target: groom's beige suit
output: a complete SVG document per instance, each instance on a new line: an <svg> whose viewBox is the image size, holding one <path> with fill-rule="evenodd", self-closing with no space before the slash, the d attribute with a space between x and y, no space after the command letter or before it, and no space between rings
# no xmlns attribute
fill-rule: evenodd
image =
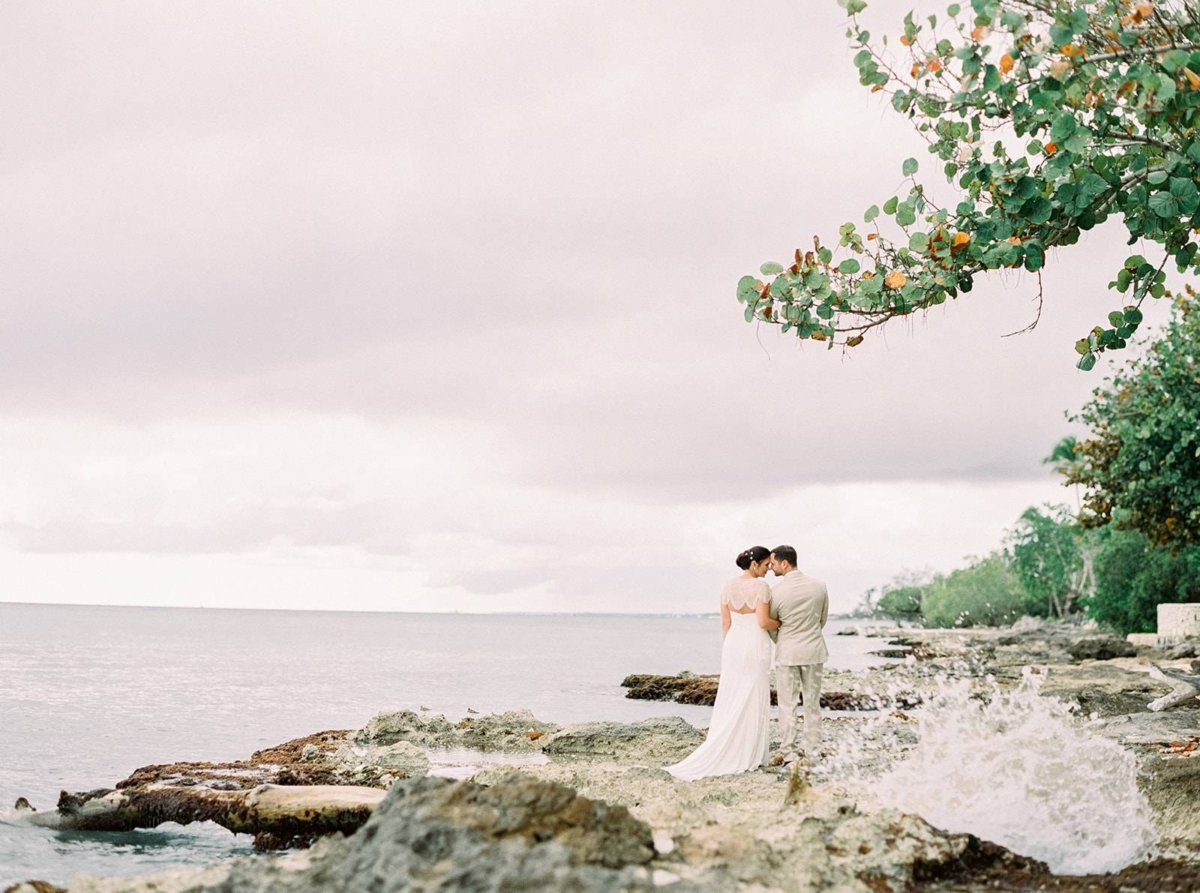
<svg viewBox="0 0 1200 893"><path fill-rule="evenodd" d="M780 752L786 755L796 752L796 711L802 691L804 706L804 746L810 756L815 756L820 742L820 695L823 666L829 656L822 632L828 617L828 594L825 582L793 569L771 588L770 616L782 622L775 635L776 643L775 663L781 738Z"/></svg>

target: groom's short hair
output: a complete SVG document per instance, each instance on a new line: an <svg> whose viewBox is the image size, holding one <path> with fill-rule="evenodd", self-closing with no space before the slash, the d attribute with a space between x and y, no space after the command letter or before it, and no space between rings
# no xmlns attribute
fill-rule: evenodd
<svg viewBox="0 0 1200 893"><path fill-rule="evenodd" d="M779 560L787 563L793 567L797 567L797 552L791 545L781 545L776 547L772 551L772 555Z"/></svg>

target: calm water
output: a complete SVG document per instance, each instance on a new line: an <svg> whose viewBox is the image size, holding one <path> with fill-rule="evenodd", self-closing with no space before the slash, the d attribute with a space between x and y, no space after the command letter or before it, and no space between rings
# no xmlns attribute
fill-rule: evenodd
<svg viewBox="0 0 1200 893"><path fill-rule="evenodd" d="M34 877L64 884L77 874L124 876L213 861L250 850L250 840L211 826L168 827L118 836L54 833L3 822L17 796L25 796L40 810L54 807L59 791L107 787L145 764L177 761L240 759L260 748L319 730L360 727L379 710L428 708L456 720L471 708L483 713L528 708L543 720L563 723L601 719L629 721L655 715L679 715L706 726L710 708L626 700L618 683L629 673L716 672L719 668L719 625L715 617L389 614L17 605L0 603L0 885ZM879 640L830 636L831 666L851 669L878 662L865 655Z"/></svg>

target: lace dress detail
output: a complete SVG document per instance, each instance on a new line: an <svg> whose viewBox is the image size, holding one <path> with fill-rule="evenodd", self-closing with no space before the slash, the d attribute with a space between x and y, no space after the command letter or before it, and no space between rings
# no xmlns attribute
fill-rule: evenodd
<svg viewBox="0 0 1200 893"><path fill-rule="evenodd" d="M755 609L758 601L770 602L770 588L764 579L759 578L753 579L738 577L726 584L721 594L721 603L728 606L733 610Z"/></svg>
<svg viewBox="0 0 1200 893"><path fill-rule="evenodd" d="M772 655L772 644L767 632L760 627L754 613L737 613L738 605L744 610L755 606L758 601L769 601L769 588L765 581L739 578L730 582L722 592L721 601L731 607L731 624L722 646L721 674L707 738L693 753L680 763L664 768L675 777L686 780L743 772L760 766L767 758L769 743L769 704L770 690L768 678Z"/></svg>

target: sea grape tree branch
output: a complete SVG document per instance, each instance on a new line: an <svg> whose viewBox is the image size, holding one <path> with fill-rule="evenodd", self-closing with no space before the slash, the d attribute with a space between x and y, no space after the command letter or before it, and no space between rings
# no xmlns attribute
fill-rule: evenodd
<svg viewBox="0 0 1200 893"><path fill-rule="evenodd" d="M736 289L746 320L774 324L803 338L851 347L888 320L927 310L972 291L976 277L1003 268L1040 272L1049 250L1074 245L1082 234L1118 216L1131 242L1152 242L1164 248L1163 262L1155 266L1136 253L1122 263L1107 287L1130 297L1076 344L1079 368L1091 369L1102 351L1123 348L1140 323L1142 299L1168 295L1165 264L1172 261L1179 272L1192 272L1200 262L1194 233L1200 225L1200 29L1194 0L1139 2L1135 0L971 0L969 7L951 3L945 17L906 15L895 53L885 38L875 41L859 20L865 0L839 0L848 12L860 83L890 97L892 109L910 119L960 200L950 208L935 205L918 179L919 161L911 157L900 166L910 185L862 214L874 230L864 235L855 221L842 224L835 239L814 238L812 251L793 251L793 263L765 262L758 276L743 276Z"/></svg>

